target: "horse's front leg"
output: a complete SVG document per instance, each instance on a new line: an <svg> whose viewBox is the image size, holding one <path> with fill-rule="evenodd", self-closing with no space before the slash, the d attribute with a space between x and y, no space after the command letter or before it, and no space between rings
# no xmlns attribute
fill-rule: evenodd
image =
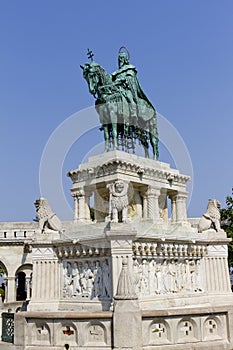
<svg viewBox="0 0 233 350"><path fill-rule="evenodd" d="M150 138L151 145L152 147L153 155L153 159L156 160L158 159L158 142L156 137L152 135Z"/></svg>
<svg viewBox="0 0 233 350"><path fill-rule="evenodd" d="M104 134L105 146L105 152L108 152L109 150L109 136L108 125L104 124L103 127Z"/></svg>
<svg viewBox="0 0 233 350"><path fill-rule="evenodd" d="M150 127L150 142L152 147L153 153L153 159L156 160L158 159L158 141L157 126L154 124L153 123Z"/></svg>

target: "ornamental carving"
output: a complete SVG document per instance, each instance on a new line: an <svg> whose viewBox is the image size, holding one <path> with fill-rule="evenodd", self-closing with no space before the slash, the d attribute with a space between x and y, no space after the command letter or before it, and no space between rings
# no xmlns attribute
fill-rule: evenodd
<svg viewBox="0 0 233 350"><path fill-rule="evenodd" d="M128 189L128 185L124 181L118 180L113 183L108 185L109 191L109 201L110 209L111 221L116 223L120 221L121 222L126 222L128 218L127 208L128 204L128 194L127 196Z"/></svg>
<svg viewBox="0 0 233 350"><path fill-rule="evenodd" d="M109 299L111 296L111 291L110 268L108 259L103 259L101 260L91 260L67 261L63 261L63 298L68 299L81 299L79 298L92 299L98 298L101 299Z"/></svg>
<svg viewBox="0 0 233 350"><path fill-rule="evenodd" d="M199 293L204 291L203 284L201 277L201 261L197 259L150 259L136 258L133 263L133 279L136 293L141 297L149 295L162 294L185 293Z"/></svg>

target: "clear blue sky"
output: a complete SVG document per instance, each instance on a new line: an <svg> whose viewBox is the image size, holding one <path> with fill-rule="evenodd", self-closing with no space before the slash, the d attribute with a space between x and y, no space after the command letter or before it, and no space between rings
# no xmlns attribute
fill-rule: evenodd
<svg viewBox="0 0 233 350"><path fill-rule="evenodd" d="M95 60L109 72L113 72L117 67L117 53L120 46L125 45L129 48L131 55L131 63L136 65L140 82L144 90L158 111L172 123L181 135L190 153L194 172L193 193L189 209L189 216L200 216L205 209L209 198L217 198L224 204L226 195L231 194L233 166L232 158L233 142L232 136L233 126L233 0L188 0L100 1L54 0L46 1L12 0L0 2L0 97L1 135L0 139L1 155L1 182L0 221L30 221L34 216L34 200L40 195L39 184L39 169L42 152L52 132L67 118L74 113L94 104L93 98L89 94L79 66L87 61L86 51L89 46L95 54ZM68 170L76 168L78 164L94 141L101 142L103 135L97 130L90 133L68 153L62 170L64 190L69 201L70 180L64 176ZM162 152L160 161L168 161L166 154ZM59 211L59 203L56 203L55 211L64 219Z"/></svg>

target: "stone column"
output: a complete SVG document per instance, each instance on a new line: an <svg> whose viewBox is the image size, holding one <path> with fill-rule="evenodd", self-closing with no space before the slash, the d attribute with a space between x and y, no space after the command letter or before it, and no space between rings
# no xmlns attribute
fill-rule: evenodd
<svg viewBox="0 0 233 350"><path fill-rule="evenodd" d="M171 219L172 223L175 223L176 221L176 195L169 195L169 197L171 201Z"/></svg>
<svg viewBox="0 0 233 350"><path fill-rule="evenodd" d="M163 188L165 189L161 189L161 194L159 198L159 205L160 217L162 221L166 223L168 220L168 215L167 198L168 194L167 193L167 189Z"/></svg>
<svg viewBox="0 0 233 350"><path fill-rule="evenodd" d="M152 187L149 187L147 191L147 206L148 212L147 210L148 218L151 219L152 219L153 223L157 223L161 222L160 214L159 209L159 200L160 190Z"/></svg>
<svg viewBox="0 0 233 350"><path fill-rule="evenodd" d="M9 303L11 302L15 302L16 300L16 289L15 280L15 276L9 276L7 277L6 278L6 291L5 302Z"/></svg>
<svg viewBox="0 0 233 350"><path fill-rule="evenodd" d="M90 190L85 190L85 218L86 220L90 220L90 198L92 194L92 191Z"/></svg>
<svg viewBox="0 0 233 350"><path fill-rule="evenodd" d="M102 204L101 201L103 201L100 195L98 190L96 188L94 191L94 210L95 220L98 221L103 221L103 217L101 217L100 213L104 211L103 210L102 208L101 205ZM102 209L102 210L99 210L101 209Z"/></svg>
<svg viewBox="0 0 233 350"><path fill-rule="evenodd" d="M30 276L26 276L26 288L27 294L26 299L29 300L30 298Z"/></svg>
<svg viewBox="0 0 233 350"><path fill-rule="evenodd" d="M147 195L145 191L141 191L140 194L142 198L142 217L143 219L147 219L148 215L147 216L148 211L147 204Z"/></svg>
<svg viewBox="0 0 233 350"><path fill-rule="evenodd" d="M79 190L80 191L76 192L76 194L78 201L78 220L84 220L86 215L85 216L86 212L86 208L85 197L85 193L83 189L79 189Z"/></svg>
<svg viewBox="0 0 233 350"><path fill-rule="evenodd" d="M76 194L72 194L72 196L74 200L74 220L77 221L78 219L78 199Z"/></svg>
<svg viewBox="0 0 233 350"><path fill-rule="evenodd" d="M176 207L176 222L187 222L187 212L186 205L187 193L178 192L176 196L175 195Z"/></svg>

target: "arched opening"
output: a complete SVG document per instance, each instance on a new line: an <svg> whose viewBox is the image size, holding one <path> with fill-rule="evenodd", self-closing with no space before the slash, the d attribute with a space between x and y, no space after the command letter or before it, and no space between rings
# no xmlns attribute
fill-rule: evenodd
<svg viewBox="0 0 233 350"><path fill-rule="evenodd" d="M0 261L0 297L2 300L2 302L4 302L6 295L6 284L7 274L8 276L7 270L4 264Z"/></svg>
<svg viewBox="0 0 233 350"><path fill-rule="evenodd" d="M16 297L16 301L24 301L30 299L32 294L32 265L30 264L25 264L18 268L15 275L15 279Z"/></svg>
<svg viewBox="0 0 233 350"><path fill-rule="evenodd" d="M22 301L26 300L27 296L26 285L26 274L24 272L20 271L16 276L16 301Z"/></svg>

